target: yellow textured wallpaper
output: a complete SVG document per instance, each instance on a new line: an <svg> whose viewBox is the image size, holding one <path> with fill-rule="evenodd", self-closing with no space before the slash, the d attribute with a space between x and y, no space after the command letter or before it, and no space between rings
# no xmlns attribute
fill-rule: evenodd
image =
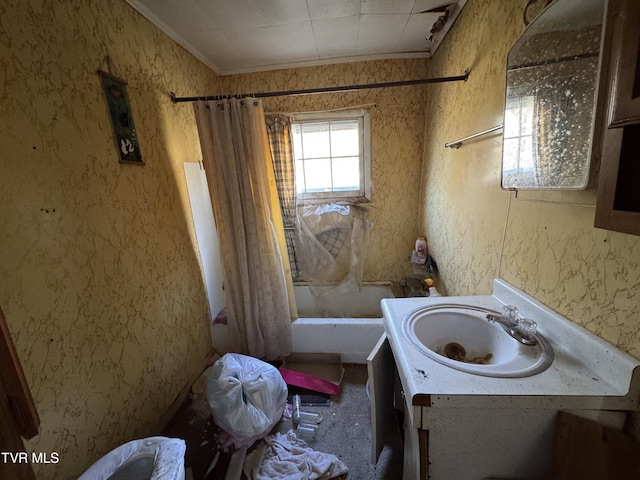
<svg viewBox="0 0 640 480"><path fill-rule="evenodd" d="M506 54L523 29L522 14L526 1L472 0L467 5L445 41L429 64L429 75L455 74L458 70L471 67L471 74L467 84L439 86L430 90L427 102L426 144L424 156L421 224L427 232L430 249L439 263L444 288L450 294L461 295L490 293L492 278L499 276L635 357L640 359L640 238L593 228L595 190L570 193L519 193L517 197L500 189L501 135L487 136L465 144L458 150L442 149L444 143L502 123Z"/></svg>
<svg viewBox="0 0 640 480"><path fill-rule="evenodd" d="M373 201L368 210L373 226L364 280L395 280L411 272L407 259L417 235L426 233L430 250L440 265L443 292L454 295L490 293L493 277L499 276L640 359L640 238L593 228L593 194L515 197L500 189L501 135L480 138L457 150L443 148L444 143L502 123L506 53L523 28L522 13L526 0L470 0L433 60L386 60L218 77L121 0L6 0L0 4L0 146L0 299L42 421L40 434L27 444L30 451L59 453L60 464L36 466L38 479L75 479L91 462L123 442L152 433L151 428L194 374L211 348L207 307L182 165L202 158L191 104L171 104L169 90L180 96L283 90L391 81L460 74L470 67L471 75L467 82L264 99L265 112L303 112L367 106L371 112ZM125 78L145 166L120 165L97 68Z"/></svg>
<svg viewBox="0 0 640 480"><path fill-rule="evenodd" d="M201 91L216 88L217 77L121 0L75 0L69 1L11 0L0 3L0 73L2 122L0 132L0 299L41 418L41 433L27 445L35 452L58 452L60 463L35 467L39 479L75 478L92 462L119 444L148 433L198 368L211 348L208 326L208 309L196 251L182 162L198 160L201 155L191 105L172 105L167 93L171 90ZM119 164L109 115L97 69L110 69L114 76L125 78L145 166Z"/></svg>
<svg viewBox="0 0 640 480"><path fill-rule="evenodd" d="M422 211L421 224L426 231L429 248L439 265L442 289L451 295L482 294L490 292L492 280L496 275L507 209L508 194L500 189L501 131L465 143L460 149L444 148L444 144L501 124L503 112L506 52L522 28L520 1L469 1L429 65L429 76L452 75L470 68L470 78L464 83L435 85L430 89L427 101L426 140L423 170Z"/></svg>
<svg viewBox="0 0 640 480"><path fill-rule="evenodd" d="M369 218L373 223L363 277L365 281L397 280L411 272L410 265L405 260L411 253L418 232L417 217L424 128L424 114L425 96L431 86L406 86L394 88L376 89L300 96L263 98L264 112L310 112L364 106L369 109L371 122L372 202L369 206ZM303 89L397 81L424 78L426 70L424 59L410 59L352 63L274 71L221 77L223 93L245 93Z"/></svg>

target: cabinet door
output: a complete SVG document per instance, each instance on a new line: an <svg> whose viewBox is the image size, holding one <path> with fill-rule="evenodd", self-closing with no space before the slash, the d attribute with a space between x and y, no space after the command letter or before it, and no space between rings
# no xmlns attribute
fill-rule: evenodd
<svg viewBox="0 0 640 480"><path fill-rule="evenodd" d="M0 364L2 368L0 372L0 381L4 389L4 394L15 419L19 434L23 437L29 439L38 434L39 428L39 417L25 377L3 313L0 308Z"/></svg>
<svg viewBox="0 0 640 480"><path fill-rule="evenodd" d="M609 0L603 52L604 53L602 74L608 76L606 116L602 140L602 151L595 219L596 227L637 235L640 235L640 190L637 183L640 178L640 164L637 153L640 149L640 3L636 0Z"/></svg>
<svg viewBox="0 0 640 480"><path fill-rule="evenodd" d="M30 438L37 435L39 428L39 418L7 325L2 310L0 310L0 451L17 453L26 451L21 437ZM30 463L5 461L0 460L0 478L4 478L16 480L34 480L35 476Z"/></svg>
<svg viewBox="0 0 640 480"><path fill-rule="evenodd" d="M377 463L378 458L385 444L385 438L389 439L393 434L393 428L397 428L395 424L395 416L393 403L394 393L395 363L390 344L385 334L383 334L370 354L367 359L367 363L371 409L372 447L372 463Z"/></svg>
<svg viewBox="0 0 640 480"><path fill-rule="evenodd" d="M615 128L623 126L636 124L640 122L640 79L638 73L638 61L640 50L640 44L638 36L640 25L640 3L635 0L610 0L608 13L609 27L612 31L611 48L611 85L609 93L609 128Z"/></svg>

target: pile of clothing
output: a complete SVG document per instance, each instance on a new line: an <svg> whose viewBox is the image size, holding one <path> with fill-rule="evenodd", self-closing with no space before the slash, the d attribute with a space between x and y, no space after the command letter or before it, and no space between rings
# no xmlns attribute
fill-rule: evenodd
<svg viewBox="0 0 640 480"><path fill-rule="evenodd" d="M263 442L247 455L244 465L244 472L249 480L271 480L275 478L282 480L315 480L346 479L348 472L346 465L334 455L316 451L307 446L305 442L297 437L292 429L285 434L277 433L265 438Z"/></svg>

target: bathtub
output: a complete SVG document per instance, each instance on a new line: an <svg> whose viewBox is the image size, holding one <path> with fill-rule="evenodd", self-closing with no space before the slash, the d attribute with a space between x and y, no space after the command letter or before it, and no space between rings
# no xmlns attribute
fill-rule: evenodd
<svg viewBox="0 0 640 480"><path fill-rule="evenodd" d="M315 291L320 294L316 297L312 292L310 287L305 284L294 284L294 291L298 312L298 317L305 318L381 318L380 301L384 298L394 298L390 283L378 282L364 283L360 292L337 295L331 294L332 287L314 287Z"/></svg>
<svg viewBox="0 0 640 480"><path fill-rule="evenodd" d="M394 297L390 282L372 282L363 284L360 292L338 295L322 294L318 297L314 296L307 284L294 284L294 291L299 316L292 324L292 333L293 351L297 353L339 353L343 363L366 363L367 357L384 331L380 300Z"/></svg>

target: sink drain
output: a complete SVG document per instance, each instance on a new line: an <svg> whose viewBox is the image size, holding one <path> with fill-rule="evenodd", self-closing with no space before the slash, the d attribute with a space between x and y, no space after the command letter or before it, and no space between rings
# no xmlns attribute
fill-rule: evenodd
<svg viewBox="0 0 640 480"><path fill-rule="evenodd" d="M489 353L483 356L477 356L473 358L469 359L466 358L466 351L464 347L458 343L454 342L450 342L444 346L444 356L448 358L456 361L474 364L488 364L491 359L493 358L493 354Z"/></svg>
<svg viewBox="0 0 640 480"><path fill-rule="evenodd" d="M466 351L463 346L455 342L447 343L444 348L445 356L451 359L458 361L465 361Z"/></svg>

